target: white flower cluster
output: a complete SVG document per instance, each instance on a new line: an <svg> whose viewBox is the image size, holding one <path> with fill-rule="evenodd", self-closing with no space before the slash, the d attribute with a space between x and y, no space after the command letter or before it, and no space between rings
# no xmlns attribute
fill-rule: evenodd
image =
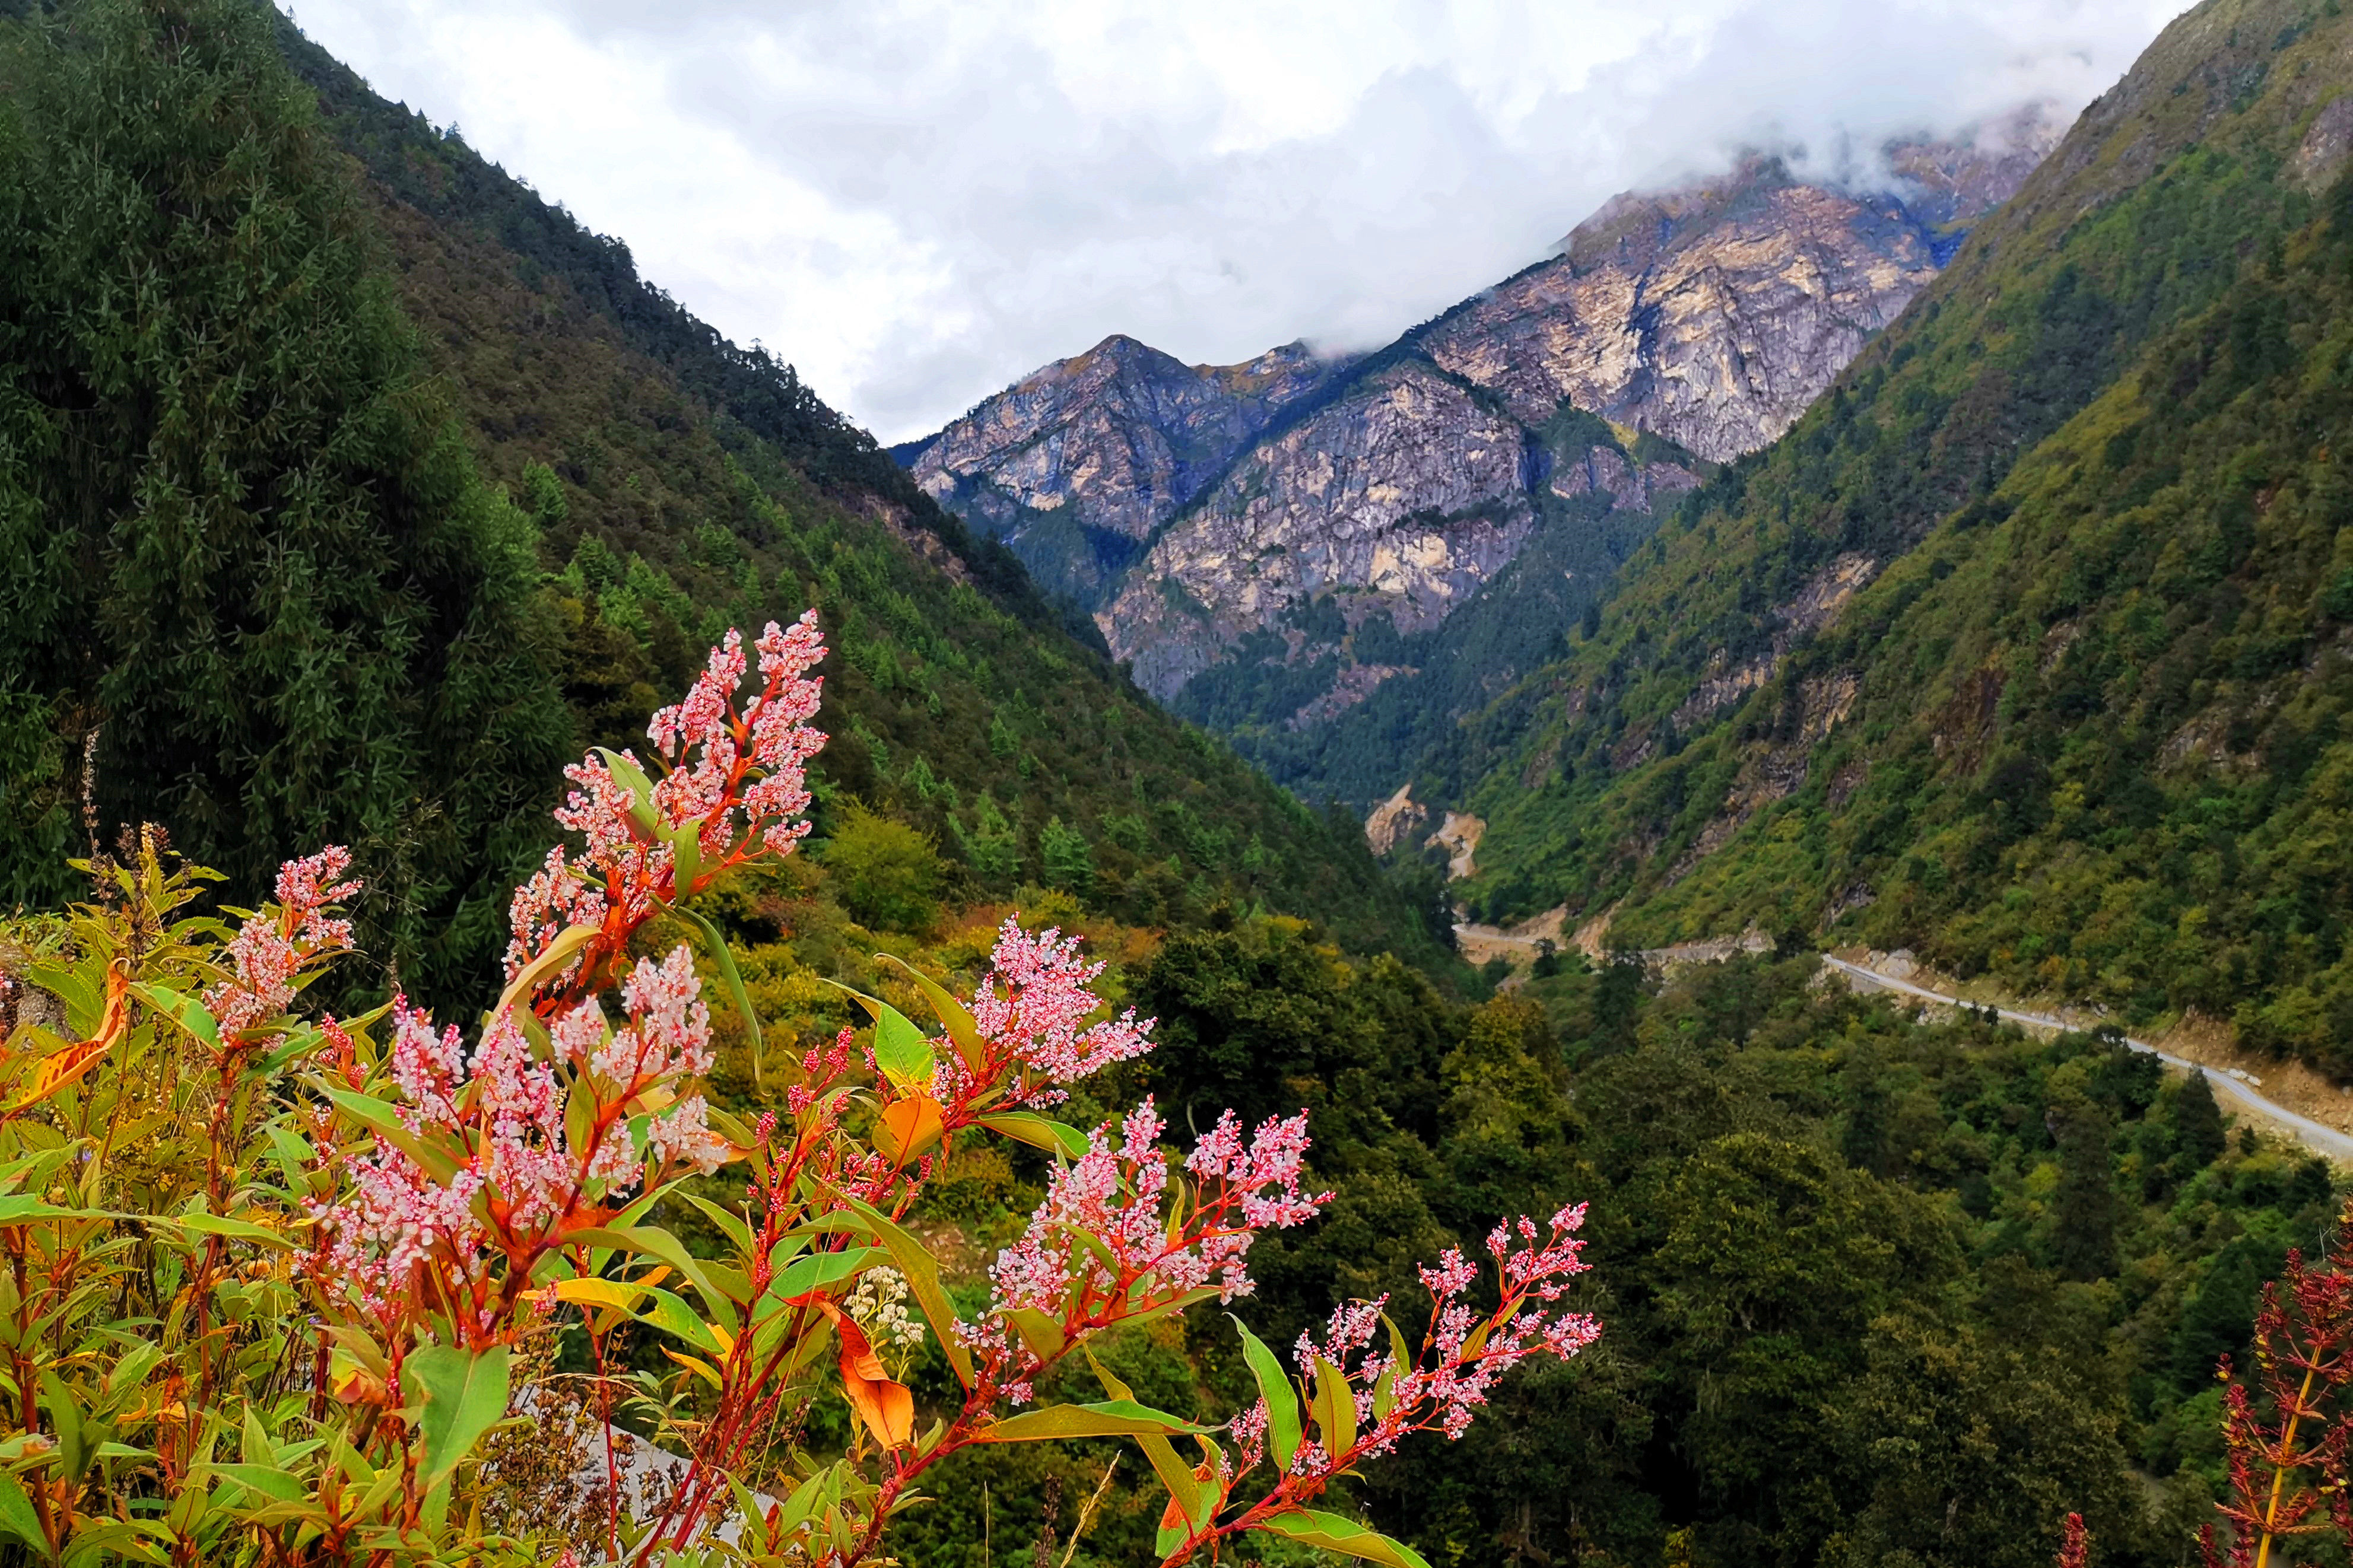
<svg viewBox="0 0 2353 1568"><path fill-rule="evenodd" d="M860 1275L856 1289L846 1304L846 1310L878 1352L886 1348L906 1352L921 1345L925 1336L925 1326L907 1310L907 1282L898 1271L886 1266L871 1268Z"/></svg>

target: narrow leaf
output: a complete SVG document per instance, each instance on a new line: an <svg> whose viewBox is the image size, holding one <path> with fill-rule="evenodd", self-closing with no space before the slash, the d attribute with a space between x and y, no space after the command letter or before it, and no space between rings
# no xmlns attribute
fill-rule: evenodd
<svg viewBox="0 0 2353 1568"><path fill-rule="evenodd" d="M976 1021L965 1005L935 982L892 954L877 954L877 960L892 963L904 972L931 1004L967 1068L977 1076L985 1065L987 1047Z"/></svg>
<svg viewBox="0 0 2353 1568"><path fill-rule="evenodd" d="M1335 1514L1312 1509L1275 1515L1256 1528L1325 1551L1390 1568L1430 1568L1428 1561L1411 1548Z"/></svg>
<svg viewBox="0 0 2353 1568"><path fill-rule="evenodd" d="M648 775L631 758L599 746L596 751L605 763L610 774L632 797L627 812L635 824L650 838L658 834L659 818L655 805L654 786Z"/></svg>
<svg viewBox="0 0 2353 1568"><path fill-rule="evenodd" d="M197 998L177 993L158 985L132 983L128 987L131 993L153 1009L175 1023L184 1030L207 1047L218 1047L220 1040L217 1022Z"/></svg>
<svg viewBox="0 0 2353 1568"><path fill-rule="evenodd" d="M681 917L702 934L708 953L735 1006L746 1034L755 1091L762 1089L763 1037L759 1020L727 942L713 923L695 911L675 904L670 911Z"/></svg>
<svg viewBox="0 0 2353 1568"><path fill-rule="evenodd" d="M943 1352L947 1355L961 1383L969 1388L975 1376L970 1355L954 1330L958 1319L941 1285L936 1264L922 1243L871 1205L846 1194L843 1201L849 1211L866 1222L876 1240L889 1250L894 1264L928 1321Z"/></svg>
<svg viewBox="0 0 2353 1568"><path fill-rule="evenodd" d="M1087 1136L1075 1128L1026 1110L982 1115L976 1119L978 1124L1007 1138L1075 1160L1085 1156L1089 1146Z"/></svg>
<svg viewBox="0 0 2353 1568"><path fill-rule="evenodd" d="M649 1299L645 1306L633 1310L634 1317L723 1358L731 1352L733 1337L707 1323L683 1299L667 1290L656 1287L648 1292Z"/></svg>
<svg viewBox="0 0 2353 1568"><path fill-rule="evenodd" d="M1268 1433L1270 1447L1281 1473L1288 1474L1302 1440L1302 1424L1295 1392L1277 1356L1237 1318L1233 1319L1243 1343L1246 1360L1257 1382L1269 1414Z"/></svg>
<svg viewBox="0 0 2353 1568"><path fill-rule="evenodd" d="M890 1255L885 1248L870 1247L834 1252L808 1254L794 1258L773 1276L770 1293L788 1299L804 1296L849 1279L863 1270L884 1261Z"/></svg>
<svg viewBox="0 0 2353 1568"><path fill-rule="evenodd" d="M1329 1459L1336 1465L1356 1444L1357 1428L1354 1394L1344 1373L1328 1359L1319 1354L1313 1359L1316 1376L1314 1406L1322 1444Z"/></svg>
<svg viewBox="0 0 2353 1568"><path fill-rule="evenodd" d="M541 981L570 962L581 949L599 934L601 927L576 923L557 933L544 952L523 966L510 981L488 1016L494 1018L508 1010L519 998L527 999Z"/></svg>
<svg viewBox="0 0 2353 1568"><path fill-rule="evenodd" d="M993 1443L1091 1437L1130 1436L1165 1437L1202 1432L1208 1429L1125 1398L1082 1405L1059 1405L1010 1416L987 1427L979 1440Z"/></svg>

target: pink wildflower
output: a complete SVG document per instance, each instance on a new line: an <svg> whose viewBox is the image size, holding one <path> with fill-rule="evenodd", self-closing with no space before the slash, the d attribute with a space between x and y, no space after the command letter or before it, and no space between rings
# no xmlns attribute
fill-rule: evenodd
<svg viewBox="0 0 2353 1568"><path fill-rule="evenodd" d="M517 889L511 910L510 975L517 971L569 924L602 925L614 915L631 927L648 918L656 900L668 902L693 889L678 887L676 857L666 837L691 827L704 869L692 881L699 888L720 868L764 854L788 854L807 832L806 765L827 738L807 723L819 705L823 681L807 674L827 652L811 610L786 630L771 622L757 642L761 686L738 710L734 701L746 668L742 634L730 630L681 703L655 713L648 731L664 771L647 793L617 777L603 755L593 755L565 769L575 786L555 819L584 841L577 858L559 847L533 878ZM622 754L632 768L641 764L632 752Z"/></svg>
<svg viewBox="0 0 2353 1568"><path fill-rule="evenodd" d="M233 977L206 990L203 1000L227 1034L241 1033L285 1012L295 995L295 980L303 964L325 953L349 946L353 934L350 921L330 917L328 909L356 895L363 886L357 879L341 880L351 867L349 852L332 845L310 857L283 863L276 880L277 911L264 910L246 919L225 950Z"/></svg>
<svg viewBox="0 0 2353 1568"><path fill-rule="evenodd" d="M1102 1003L1090 987L1104 970L1103 963L1086 963L1079 956L1079 940L1051 929L1033 938L1009 917L1001 928L992 955L992 968L972 1000L971 1012L992 1054L1010 1056L1049 1081L1021 1098L1033 1104L1054 1104L1068 1096L1058 1086L1080 1080L1107 1065L1148 1052L1154 1021L1138 1022L1132 1008L1117 1018L1082 1026Z"/></svg>

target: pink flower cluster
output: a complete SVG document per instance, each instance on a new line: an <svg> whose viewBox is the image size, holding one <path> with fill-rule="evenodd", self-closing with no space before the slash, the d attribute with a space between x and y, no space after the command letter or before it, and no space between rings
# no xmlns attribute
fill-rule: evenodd
<svg viewBox="0 0 2353 1568"><path fill-rule="evenodd" d="M206 990L203 1001L226 1034L240 1033L284 1013L295 995L294 979L304 963L322 954L350 946L353 931L350 921L331 917L327 910L361 891L362 882L344 879L352 862L347 849L331 845L313 856L283 863L276 880L277 910L265 910L246 919L225 949L233 977Z"/></svg>
<svg viewBox="0 0 2353 1568"><path fill-rule="evenodd" d="M733 700L747 667L742 637L731 629L682 702L655 713L648 732L668 770L644 800L597 755L565 769L575 786L554 816L561 826L582 836L585 847L576 858L560 846L516 892L511 910L510 975L571 924L601 925L615 910L631 925L648 917L653 900L680 897L671 837L691 827L706 868L763 853L787 854L808 831L806 765L827 738L807 723L818 710L823 680L807 674L827 652L812 609L786 629L771 622L755 643L762 686L738 710ZM632 768L639 765L634 752L622 754Z"/></svg>
<svg viewBox="0 0 2353 1568"><path fill-rule="evenodd" d="M560 1015L549 1032L552 1052L537 1053L512 1008L490 1023L469 1060L455 1026L437 1031L428 1016L397 999L389 1068L399 1099L395 1110L409 1132L448 1152L460 1168L442 1182L398 1146L383 1140L372 1155L351 1159L352 1196L318 1213L332 1238L325 1270L353 1281L369 1304L378 1309L406 1294L416 1269L432 1259L455 1296L487 1279L486 1246L494 1239L509 1251L535 1249L579 1201L602 1202L634 1188L643 1156L623 1110L649 1090L697 1078L712 1065L708 1015L689 951L681 945L663 960L640 960L621 988L628 1022L615 1030L594 998ZM658 1159L708 1173L723 1163L728 1147L707 1125L707 1104L700 1091L687 1093L649 1120L647 1145ZM603 1113L590 1129L586 1147L574 1147L565 1120L568 1082L582 1072L592 1076Z"/></svg>
<svg viewBox="0 0 2353 1568"><path fill-rule="evenodd" d="M1288 1119L1271 1118L1260 1126L1245 1149L1235 1113L1229 1109L1187 1160L1187 1170L1205 1182L1218 1181L1239 1203L1243 1224L1252 1228L1286 1227L1305 1222L1333 1195L1328 1192L1314 1197L1303 1196L1297 1189L1310 1140L1304 1110Z"/></svg>
<svg viewBox="0 0 2353 1568"><path fill-rule="evenodd" d="M1266 1123L1249 1150L1242 1149L1229 1115L1186 1163L1202 1183L1181 1225L1172 1227L1166 1211L1170 1182L1169 1156L1157 1144L1164 1124L1150 1098L1118 1123L1116 1143L1109 1122L1092 1131L1086 1154L1057 1173L1021 1238L1001 1253L991 1268L993 1289L989 1316L1001 1328L1005 1312L1026 1309L1046 1313L1071 1334L1208 1287L1228 1302L1254 1289L1244 1262L1256 1229L1290 1227L1311 1218L1332 1195L1303 1196L1297 1188L1307 1142L1303 1116Z"/></svg>
<svg viewBox="0 0 2353 1568"><path fill-rule="evenodd" d="M993 1059L1014 1059L1047 1080L1016 1095L1016 1102L1047 1106L1068 1097L1058 1086L1081 1079L1106 1066L1148 1052L1154 1020L1138 1021L1132 1007L1116 1019L1086 1026L1085 1020L1102 1004L1091 987L1105 966L1082 961L1077 936L1063 938L1056 928L1032 937L1009 917L1000 929L992 954L992 967L973 999L970 1010Z"/></svg>
<svg viewBox="0 0 2353 1568"><path fill-rule="evenodd" d="M1494 1227L1486 1244L1497 1265L1502 1300L1496 1310L1484 1313L1461 1299L1482 1272L1456 1248L1446 1249L1437 1266L1418 1270L1431 1297L1432 1322L1421 1353L1414 1364L1399 1367L1393 1350L1374 1347L1388 1297L1335 1308L1322 1337L1303 1331L1294 1348L1294 1363L1303 1376L1314 1377L1319 1358L1344 1371L1354 1394L1360 1436L1347 1455L1330 1455L1314 1442L1302 1445L1291 1473L1314 1478L1338 1465L1387 1453L1409 1432L1435 1428L1452 1439L1461 1436L1502 1375L1533 1354L1571 1359L1598 1340L1602 1325L1589 1314L1531 1306L1556 1301L1588 1268L1579 1256L1583 1244L1576 1236L1587 1211L1581 1204L1557 1212L1545 1235L1526 1217ZM1246 1468L1263 1456L1268 1415L1262 1400L1235 1418L1231 1427ZM1375 1394L1383 1379L1394 1373L1394 1404L1386 1418L1375 1415Z"/></svg>

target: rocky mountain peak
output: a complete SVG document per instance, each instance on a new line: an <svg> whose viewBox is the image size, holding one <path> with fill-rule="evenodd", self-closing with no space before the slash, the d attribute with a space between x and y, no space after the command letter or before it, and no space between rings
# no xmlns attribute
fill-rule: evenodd
<svg viewBox="0 0 2353 1568"><path fill-rule="evenodd" d="M1153 694L1238 737L1254 728L1296 735L1342 722L1374 698L1393 710L1430 668L1451 667L1450 708L1493 688L1545 646L1666 508L1707 469L1771 442L1938 273L1976 220L2018 188L2056 132L2028 110L1969 137L1891 143L1846 184L1808 183L1783 156L1754 153L1709 178L1616 196L1569 233L1556 252L1370 355L1343 361L1293 342L1238 365L1187 365L1125 336L1039 370L946 428L913 459L915 478L937 500L1009 543L1044 582L1092 608L1110 647ZM1531 549L1546 563L1491 592ZM1472 604L1485 630L1451 632Z"/></svg>

